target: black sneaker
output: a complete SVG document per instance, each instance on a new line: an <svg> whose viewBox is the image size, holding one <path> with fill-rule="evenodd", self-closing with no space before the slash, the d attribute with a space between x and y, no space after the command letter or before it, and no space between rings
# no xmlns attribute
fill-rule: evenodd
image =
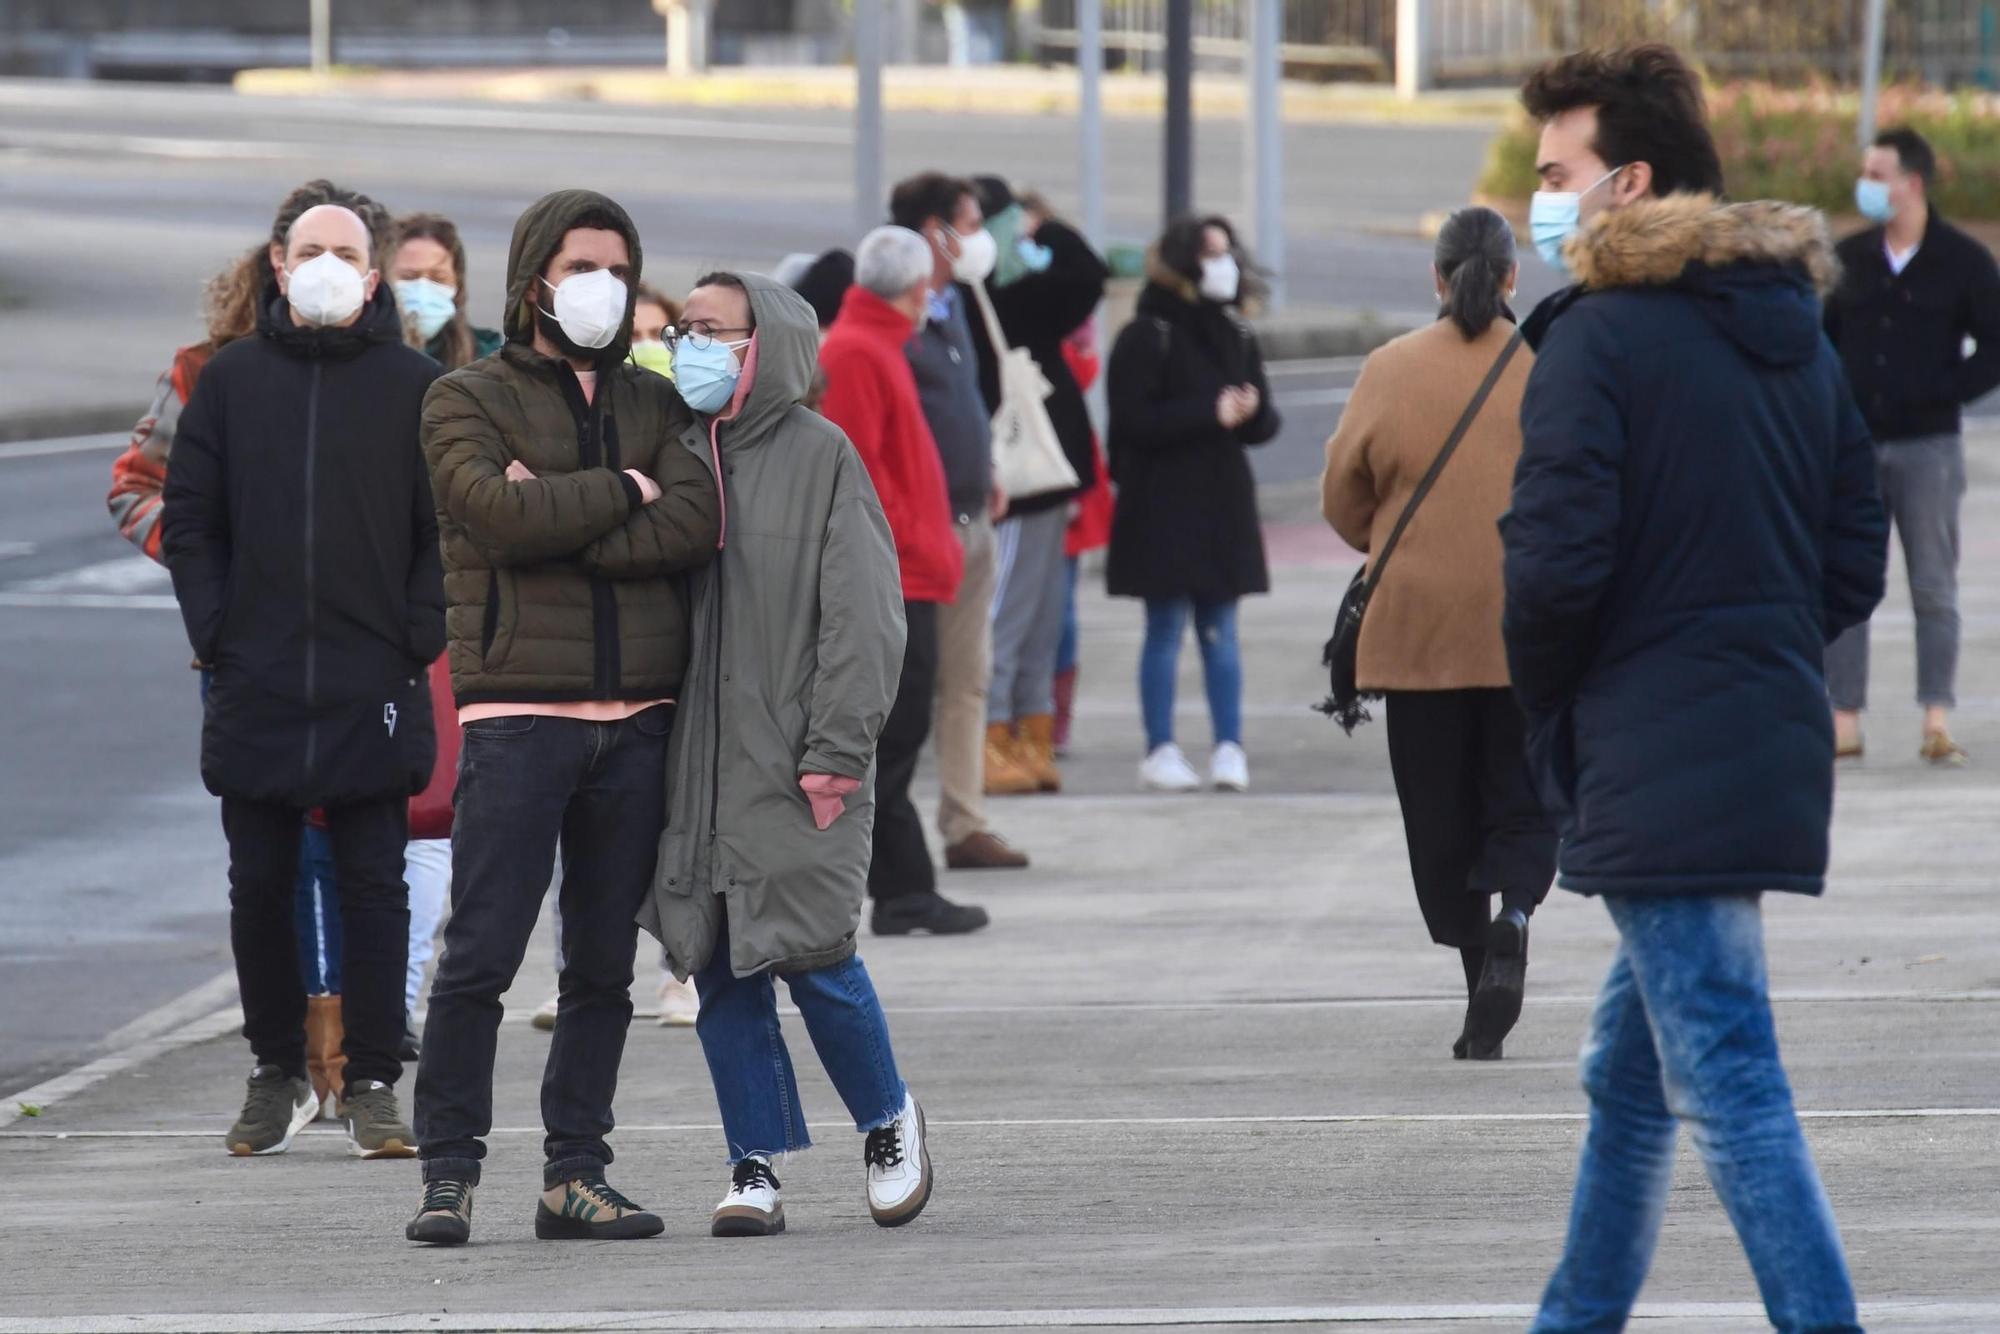
<svg viewBox="0 0 2000 1334"><path fill-rule="evenodd" d="M1518 909L1507 909L1490 925L1486 948L1486 961L1468 1013L1467 1032L1471 1060L1499 1060L1501 1044L1520 1018L1524 994L1528 939L1528 920Z"/></svg>
<svg viewBox="0 0 2000 1334"><path fill-rule="evenodd" d="M871 915L871 929L875 935L905 935L923 932L935 935L965 934L983 929L991 920L983 907L956 904L933 892L876 902Z"/></svg>
<svg viewBox="0 0 2000 1334"><path fill-rule="evenodd" d="M419 1212L405 1227L406 1240L433 1245L462 1245L469 1239L473 1187L470 1183L452 1180L426 1181Z"/></svg>
<svg viewBox="0 0 2000 1334"><path fill-rule="evenodd" d="M601 1174L566 1181L544 1191L538 1204L535 1219L535 1235L541 1239L641 1239L659 1235L665 1230L663 1221L612 1189Z"/></svg>

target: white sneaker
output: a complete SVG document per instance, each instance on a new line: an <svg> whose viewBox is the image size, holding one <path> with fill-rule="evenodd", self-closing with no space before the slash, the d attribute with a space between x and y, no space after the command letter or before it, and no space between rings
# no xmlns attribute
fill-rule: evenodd
<svg viewBox="0 0 2000 1334"><path fill-rule="evenodd" d="M555 1027L558 1013L559 993L550 996L533 1014L530 1021L532 1026L539 1031L552 1032Z"/></svg>
<svg viewBox="0 0 2000 1334"><path fill-rule="evenodd" d="M1247 756L1242 747L1235 743L1222 743L1217 746L1211 759L1209 784L1217 791L1246 793L1249 787Z"/></svg>
<svg viewBox="0 0 2000 1334"><path fill-rule="evenodd" d="M660 1006L657 1022L660 1027L687 1028L696 1025L699 1012L699 997L693 981L681 982L668 970L663 975L658 994Z"/></svg>
<svg viewBox="0 0 2000 1334"><path fill-rule="evenodd" d="M1154 791L1183 793L1197 791L1202 785L1200 777L1188 762L1178 745L1170 742L1155 749L1139 767L1139 780L1142 788Z"/></svg>
<svg viewBox="0 0 2000 1334"><path fill-rule="evenodd" d="M340 1114L339 1105L339 1088L330 1088L323 1098L319 1114L316 1119L332 1122L344 1119Z"/></svg>
<svg viewBox="0 0 2000 1334"><path fill-rule="evenodd" d="M777 1235L785 1230L779 1183L766 1159L748 1156L734 1167L731 1188L712 1214L711 1235L717 1237L744 1237Z"/></svg>
<svg viewBox="0 0 2000 1334"><path fill-rule="evenodd" d="M925 1137L925 1124L922 1111L913 1094L908 1093L901 1115L887 1125L869 1133L864 1150L870 1213L877 1224L886 1228L899 1227L914 1220L925 1209L933 1189L933 1175Z"/></svg>

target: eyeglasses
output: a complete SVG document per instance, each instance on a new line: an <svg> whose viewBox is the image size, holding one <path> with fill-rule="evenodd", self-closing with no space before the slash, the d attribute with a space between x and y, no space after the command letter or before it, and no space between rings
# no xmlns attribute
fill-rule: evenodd
<svg viewBox="0 0 2000 1334"><path fill-rule="evenodd" d="M749 334L754 331L748 327L733 327L715 326L705 321L696 321L684 327L674 326L664 330L664 340L678 344L684 342L694 350L704 350L720 336L738 333Z"/></svg>

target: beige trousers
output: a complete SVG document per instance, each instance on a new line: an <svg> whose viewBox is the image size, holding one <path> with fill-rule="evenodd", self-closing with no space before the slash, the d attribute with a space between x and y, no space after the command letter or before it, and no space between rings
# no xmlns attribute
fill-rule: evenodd
<svg viewBox="0 0 2000 1334"><path fill-rule="evenodd" d="M984 808L984 745L993 650L992 603L996 582L996 548L994 526L983 513L956 528L964 549L964 577L956 600L938 607L938 686L933 727L941 792L937 824L946 847L952 846L987 829Z"/></svg>

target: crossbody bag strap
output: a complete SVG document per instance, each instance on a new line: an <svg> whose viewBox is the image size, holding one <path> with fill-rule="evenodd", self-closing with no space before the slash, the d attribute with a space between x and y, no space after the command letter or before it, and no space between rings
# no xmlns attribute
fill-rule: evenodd
<svg viewBox="0 0 2000 1334"><path fill-rule="evenodd" d="M1498 356L1457 422L1450 435L1407 503L1389 537L1371 563L1367 586L1371 593L1380 580L1390 557L1421 504L1434 486L1445 467L1482 409L1491 392L1523 341L1522 333L1517 329Z"/></svg>

